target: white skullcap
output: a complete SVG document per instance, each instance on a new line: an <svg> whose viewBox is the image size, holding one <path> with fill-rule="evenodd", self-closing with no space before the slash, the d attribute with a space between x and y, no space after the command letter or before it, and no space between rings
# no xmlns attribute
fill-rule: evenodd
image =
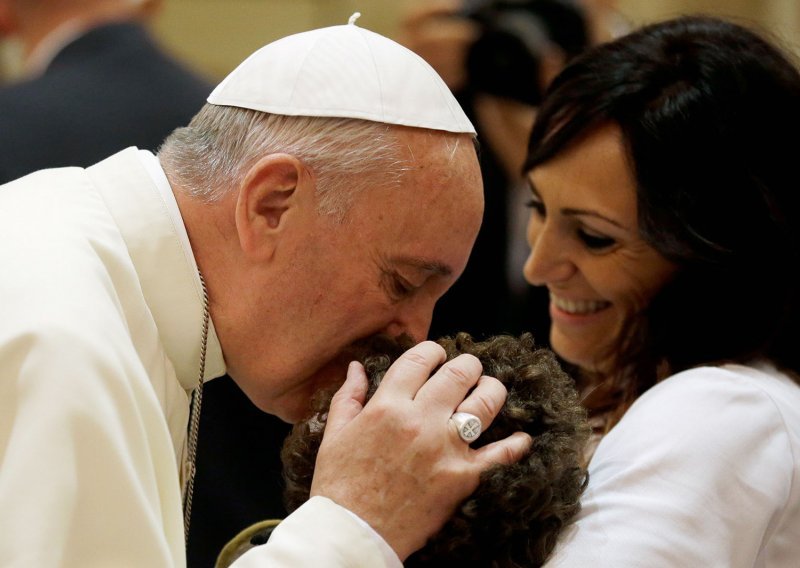
<svg viewBox="0 0 800 568"><path fill-rule="evenodd" d="M355 118L384 123L463 133L475 133L474 128L447 86L430 65L412 51L385 37L354 25L355 14L349 24L318 29L285 37L263 47L251 55L223 80L208 97L208 102L215 105L240 107L280 115Z"/></svg>

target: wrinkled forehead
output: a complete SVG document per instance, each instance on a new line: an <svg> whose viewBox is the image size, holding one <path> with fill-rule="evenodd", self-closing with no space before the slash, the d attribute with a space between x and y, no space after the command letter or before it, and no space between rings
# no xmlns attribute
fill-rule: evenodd
<svg viewBox="0 0 800 568"><path fill-rule="evenodd" d="M470 134L457 134L418 128L392 127L398 149L397 156L401 172L399 183L384 187L378 183L364 201L373 201L374 209L379 209L384 228L390 230L388 223L400 223L402 228L411 229L411 225L425 225L412 227L417 232L433 224L441 226L452 223L454 217L462 224L479 224L483 209L483 189L481 173L473 138ZM372 208L370 204L364 203L365 207Z"/></svg>
<svg viewBox="0 0 800 568"><path fill-rule="evenodd" d="M411 198L417 200L416 214L432 213L423 209L423 204L427 203L433 206L439 206L438 215L452 214L458 217L460 222L469 222L471 218L481 218L483 210L483 183L474 138L467 134L457 134L417 129L408 129L399 139L407 166L406 171L410 178L406 186L412 194L418 194Z"/></svg>
<svg viewBox="0 0 800 568"><path fill-rule="evenodd" d="M409 167L417 167L434 166L439 167L451 175L462 175L474 167L478 167L477 144L475 136L463 133L457 133L417 128L395 127L395 133L400 146L403 157Z"/></svg>

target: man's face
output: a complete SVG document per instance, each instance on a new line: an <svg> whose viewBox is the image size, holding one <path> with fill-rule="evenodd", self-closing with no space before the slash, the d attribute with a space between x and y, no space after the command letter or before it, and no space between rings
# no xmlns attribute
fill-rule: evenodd
<svg viewBox="0 0 800 568"><path fill-rule="evenodd" d="M259 407L288 421L298 421L307 411L309 398L317 388L343 381L348 360L347 348L356 341L380 332L394 336L406 332L418 341L426 338L434 305L462 272L480 225L483 207L482 185L476 153L468 136L448 137L416 129L401 129L398 135L410 166L398 187L368 189L357 196L343 223L337 224L332 217L311 213L292 237L291 242L277 253L269 289L264 289L249 318L249 334L239 334L235 344L223 342L229 373Z"/></svg>

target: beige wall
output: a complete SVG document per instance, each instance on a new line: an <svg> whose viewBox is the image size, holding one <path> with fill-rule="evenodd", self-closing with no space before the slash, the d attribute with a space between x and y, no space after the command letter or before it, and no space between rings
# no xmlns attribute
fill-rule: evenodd
<svg viewBox="0 0 800 568"><path fill-rule="evenodd" d="M414 3L424 3L431 0L163 0L164 8L154 24L155 33L169 49L214 80L221 78L252 51L274 39L293 33L317 27L345 23L353 11L363 12L359 23L365 27L396 38L403 13ZM645 23L684 13L704 12L729 16L754 24L772 34L800 57L800 0L616 0L620 12L634 25ZM0 44L0 71L12 65L3 58L6 52ZM583 0L589 2L608 4L614 0Z"/></svg>
<svg viewBox="0 0 800 568"><path fill-rule="evenodd" d="M724 16L754 27L764 33L770 35L790 51L800 56L800 0L622 0L618 0L617 5L634 25L646 23L688 13L704 13Z"/></svg>
<svg viewBox="0 0 800 568"><path fill-rule="evenodd" d="M396 38L403 13L412 5L427 0L164 0L164 10L154 25L156 33L171 50L213 79L219 79L255 49L281 36L317 27L346 23L349 16L356 11L362 12L359 25ZM685 13L703 12L731 17L757 26L778 38L790 49L800 54L800 0L617 0L618 9L632 24L637 25ZM609 0L585 0L609 4Z"/></svg>
<svg viewBox="0 0 800 568"><path fill-rule="evenodd" d="M348 18L356 11L363 13L358 23L372 30L387 35L395 35L405 0L168 0L164 0L164 8L154 25L155 31L168 48L213 78L222 77L255 49L280 37L313 28L347 23Z"/></svg>

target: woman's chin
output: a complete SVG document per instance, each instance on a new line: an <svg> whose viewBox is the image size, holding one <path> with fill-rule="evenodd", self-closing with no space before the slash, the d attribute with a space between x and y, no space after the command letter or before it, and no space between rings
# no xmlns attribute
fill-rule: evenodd
<svg viewBox="0 0 800 568"><path fill-rule="evenodd" d="M579 342L570 337L558 332L554 327L550 335L551 348L561 359L587 373L605 373L608 369L608 357L603 357L602 352L606 350L597 342Z"/></svg>

